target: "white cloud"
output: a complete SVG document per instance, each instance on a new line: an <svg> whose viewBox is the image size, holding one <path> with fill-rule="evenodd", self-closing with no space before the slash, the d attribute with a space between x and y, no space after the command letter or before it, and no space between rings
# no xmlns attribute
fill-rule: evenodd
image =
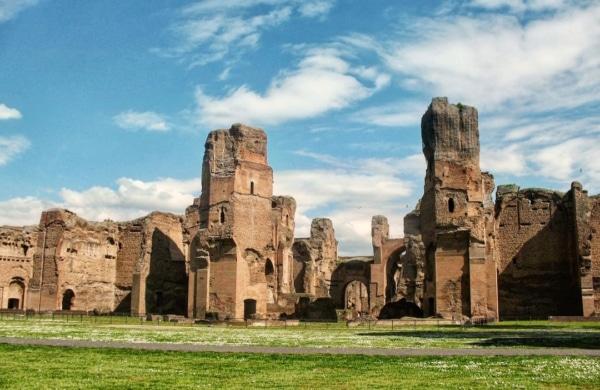
<svg viewBox="0 0 600 390"><path fill-rule="evenodd" d="M370 107L357 111L350 116L351 120L365 124L374 125L385 127L401 127L412 126L420 124L421 117L424 111L424 107L427 107L427 103L407 102L397 101L399 102L390 103L380 106Z"/></svg>
<svg viewBox="0 0 600 390"><path fill-rule="evenodd" d="M593 191L600 191L600 187L596 183L600 182L600 161L598 157L597 145L600 144L600 137L596 137L595 139L576 137L565 142L546 146L536 150L532 154L531 159L536 166L538 173L553 179L567 186L570 181L577 180L582 181L585 187Z"/></svg>
<svg viewBox="0 0 600 390"><path fill-rule="evenodd" d="M476 8L481 8L495 10L506 8L514 12L536 11L553 10L559 9L567 5L568 1L564 0L472 0L469 6Z"/></svg>
<svg viewBox="0 0 600 390"><path fill-rule="evenodd" d="M600 100L597 92L600 88L600 5L564 8L559 12L542 13L525 21L513 15L498 13L487 13L474 16L455 14L429 19L419 19L414 28L414 37L407 39L405 35L394 42L379 43L375 40L362 36L347 36L346 41L358 46L377 50L387 65L403 78L402 85L405 89L414 90L427 95L448 96L454 101L474 104L485 110L523 110L540 112L559 108L576 107Z"/></svg>
<svg viewBox="0 0 600 390"><path fill-rule="evenodd" d="M17 197L4 201L0 201L0 225L18 226L39 224L40 215L43 210L50 208L55 207L54 203L42 200L35 197Z"/></svg>
<svg viewBox="0 0 600 390"><path fill-rule="evenodd" d="M13 159L20 154L24 152L30 147L30 143L28 139L22 136L18 135L16 136L0 137L0 166L5 165Z"/></svg>
<svg viewBox="0 0 600 390"><path fill-rule="evenodd" d="M0 0L0 23L5 22L17 16L17 14L29 7L33 6L38 3L38 0Z"/></svg>
<svg viewBox="0 0 600 390"><path fill-rule="evenodd" d="M22 119L22 115L18 109L12 108L0 103L0 120L18 119Z"/></svg>
<svg viewBox="0 0 600 390"><path fill-rule="evenodd" d="M201 190L201 179L183 180L178 180L170 178L147 182L128 178L122 178L117 181L117 188L101 187L93 187L83 191L77 191L65 188L60 191L61 203L64 207L69 209L88 219L97 220L109 219L122 220L130 219L142 216L152 211L157 210L182 214L186 207L192 203L195 194Z"/></svg>
<svg viewBox="0 0 600 390"><path fill-rule="evenodd" d="M169 178L146 182L127 178L122 178L117 181L117 188L97 186L81 191L64 188L59 192L60 199L56 201L45 200L33 197L15 198L0 202L0 224L21 225L35 224L39 222L40 213L46 209L56 207L66 208L89 220L98 221L109 219L122 221L138 218L156 210L182 214L201 190L201 179L181 180Z"/></svg>
<svg viewBox="0 0 600 390"><path fill-rule="evenodd" d="M300 3L299 9L298 9L301 15L307 17L316 17L320 16L325 15L330 11L334 4L334 0L313 0L311 1L307 1Z"/></svg>
<svg viewBox="0 0 600 390"><path fill-rule="evenodd" d="M424 158L415 156L410 156L404 159L374 159L340 160L332 156L300 150L297 154L315 159L325 164L326 168L310 170L287 170L274 172L275 178L274 193L294 196L298 207L296 217L296 237L309 236L311 218L318 217L326 217L332 219L340 245L340 254L367 254L371 252L370 224L372 215L383 214L389 217L393 235L403 235L403 216L413 208L415 203L413 191L416 186L415 182L422 180L422 175L418 179L414 176L424 173Z"/></svg>
<svg viewBox="0 0 600 390"><path fill-rule="evenodd" d="M484 171L488 171L493 174L497 173L510 174L521 176L527 173L527 167L526 154L521 149L519 145L510 145L510 146L498 148L483 147L481 150L480 160L481 158L481 169Z"/></svg>
<svg viewBox="0 0 600 390"><path fill-rule="evenodd" d="M217 1L209 0L194 3L183 8L181 12L181 19L171 27L177 41L173 48L167 49L155 49L159 53L184 59L191 66L201 66L224 59L226 56L233 57L239 56L247 50L256 48L265 32L290 20L296 12L302 17L311 18L322 18L331 10L335 0L221 0ZM230 58L229 62L233 62L236 58Z"/></svg>
<svg viewBox="0 0 600 390"><path fill-rule="evenodd" d="M123 129L138 130L143 130L159 132L164 132L170 130L171 127L163 115L151 111L139 112L129 110L129 111L124 112L117 115L113 118L116 124Z"/></svg>
<svg viewBox="0 0 600 390"><path fill-rule="evenodd" d="M331 110L341 109L367 97L382 87L378 81L381 72L363 82L354 69L335 50L325 49L312 49L293 71L283 72L273 80L265 92L261 94L243 85L221 98L208 96L199 88L196 94L199 122L212 127L225 127L235 122L241 122L260 125L278 124L287 121L314 117Z"/></svg>

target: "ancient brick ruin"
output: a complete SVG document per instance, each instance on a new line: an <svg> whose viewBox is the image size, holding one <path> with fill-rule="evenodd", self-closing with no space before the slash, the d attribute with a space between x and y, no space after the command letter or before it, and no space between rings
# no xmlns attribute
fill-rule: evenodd
<svg viewBox="0 0 600 390"><path fill-rule="evenodd" d="M415 210L404 217L404 237L391 239L386 216L372 217L373 256L339 257L333 222L324 218L313 219L309 238L294 238L295 200L289 196L273 196L273 173L267 159L267 136L263 130L237 124L227 130L212 131L207 138L202 170L202 194L180 215L157 212L130 222L89 222L67 210L55 209L43 211L38 227L0 227L0 309L50 311L60 310L103 313L168 314L199 318L230 320L254 318L397 318L405 316L438 316L457 319L543 318L551 315L584 316L600 315L600 196L590 196L576 181L566 193L543 189L521 189L515 185L500 185L492 199L495 187L493 176L480 170L478 115L475 107L449 104L446 98L435 98L422 118L421 132L427 167L423 195Z"/></svg>

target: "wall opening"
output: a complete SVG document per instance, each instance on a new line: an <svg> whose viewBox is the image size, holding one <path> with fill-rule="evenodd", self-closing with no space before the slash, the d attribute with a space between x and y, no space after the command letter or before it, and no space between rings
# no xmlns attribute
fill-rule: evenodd
<svg viewBox="0 0 600 390"><path fill-rule="evenodd" d="M250 193L253 195L255 192L255 188L254 183L252 180L250 183Z"/></svg>
<svg viewBox="0 0 600 390"><path fill-rule="evenodd" d="M254 319L256 315L256 300L252 299L247 299L245 300L244 301L244 319L246 320L250 319Z"/></svg>
<svg viewBox="0 0 600 390"><path fill-rule="evenodd" d="M220 211L220 222L221 224L225 223L225 211L223 206Z"/></svg>
<svg viewBox="0 0 600 390"><path fill-rule="evenodd" d="M273 275L274 271L274 267L273 264L270 259L267 259L265 266L265 275L268 276Z"/></svg>
<svg viewBox="0 0 600 390"><path fill-rule="evenodd" d="M435 306L435 298L431 297L428 298L429 313L430 315L434 315L436 313Z"/></svg>
<svg viewBox="0 0 600 390"><path fill-rule="evenodd" d="M453 198L449 198L448 201L448 209L450 213L453 213L455 209L455 203Z"/></svg>
<svg viewBox="0 0 600 390"><path fill-rule="evenodd" d="M75 294L74 293L71 289L67 289L64 293L63 295L62 302L62 310L72 310L72 306L73 308Z"/></svg>
<svg viewBox="0 0 600 390"><path fill-rule="evenodd" d="M347 284L344 293L344 307L346 310L350 310L355 314L359 315L363 314L367 314L369 310L368 297L368 293L367 286L362 282L358 280L354 280Z"/></svg>
<svg viewBox="0 0 600 390"><path fill-rule="evenodd" d="M10 309L22 309L23 307L25 287L24 280L21 278L17 277L12 279L11 283L9 285L8 292L8 296L7 307Z"/></svg>
<svg viewBox="0 0 600 390"><path fill-rule="evenodd" d="M16 310L20 309L20 300L16 298L9 298L8 301L8 309L11 309Z"/></svg>
<svg viewBox="0 0 600 390"><path fill-rule="evenodd" d="M24 244L20 247L22 247L23 253L24 256L28 256L27 255L29 248L27 245Z"/></svg>

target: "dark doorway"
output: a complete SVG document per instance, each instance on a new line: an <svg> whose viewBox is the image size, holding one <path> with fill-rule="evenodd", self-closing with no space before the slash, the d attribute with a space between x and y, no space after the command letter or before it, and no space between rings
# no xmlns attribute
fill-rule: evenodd
<svg viewBox="0 0 600 390"><path fill-rule="evenodd" d="M8 309L12 309L17 310L20 308L20 303L19 299L15 298L11 298L9 299L8 300Z"/></svg>
<svg viewBox="0 0 600 390"><path fill-rule="evenodd" d="M252 299L248 299L244 300L244 319L246 320L255 318L256 312L256 300Z"/></svg>
<svg viewBox="0 0 600 390"><path fill-rule="evenodd" d="M62 302L62 310L71 310L73 306L75 294L74 293L71 289L69 289L64 292Z"/></svg>

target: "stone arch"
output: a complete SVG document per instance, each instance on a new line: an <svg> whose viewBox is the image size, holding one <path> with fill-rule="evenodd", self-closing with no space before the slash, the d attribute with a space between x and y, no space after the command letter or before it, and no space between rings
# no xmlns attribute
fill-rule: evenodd
<svg viewBox="0 0 600 390"><path fill-rule="evenodd" d="M403 271L401 262L402 258L406 252L406 247L403 245L392 252L388 258L386 262L386 276L385 303L391 302L395 298L398 293L398 289L400 280L402 276Z"/></svg>
<svg viewBox="0 0 600 390"><path fill-rule="evenodd" d="M276 281L275 272L272 260L267 258L265 265L265 277L267 285L267 303L275 303L276 287Z"/></svg>
<svg viewBox="0 0 600 390"><path fill-rule="evenodd" d="M61 309L64 310L73 310L74 305L75 301L75 294L72 289L66 289L63 294L62 297Z"/></svg>
<svg viewBox="0 0 600 390"><path fill-rule="evenodd" d="M267 277L267 281L273 274L274 276L274 267L272 261L269 259L267 259L265 263L265 276Z"/></svg>
<svg viewBox="0 0 600 390"><path fill-rule="evenodd" d="M369 305L368 290L367 285L363 282L359 280L353 280L346 284L344 291L344 309L353 311L359 314L368 314L369 310Z"/></svg>
<svg viewBox="0 0 600 390"><path fill-rule="evenodd" d="M20 310L24 308L25 290L25 284L23 279L19 277L12 278L8 288L7 304L7 308L10 309Z"/></svg>

